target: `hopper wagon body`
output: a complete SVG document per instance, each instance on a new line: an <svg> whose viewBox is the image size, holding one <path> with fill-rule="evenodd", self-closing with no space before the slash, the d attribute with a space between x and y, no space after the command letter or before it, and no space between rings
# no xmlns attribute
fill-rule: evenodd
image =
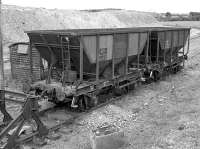
<svg viewBox="0 0 200 149"><path fill-rule="evenodd" d="M55 102L66 102L70 101L73 105L75 101L80 105L88 105L91 103L99 102L98 99L102 93L108 94L108 90L119 89L124 89L133 84L135 84L144 77L152 77L152 73L153 71L158 72L153 74L161 73L162 71L177 68L181 65L183 65L188 52L189 42L190 28L154 27L140 27L136 28L122 28L100 29L82 29L60 30L43 30L27 31L30 41L30 51L35 47L38 51L42 59L47 65L42 64L41 78L46 81L39 80L34 83L33 87L37 88L40 87L40 93L51 95L51 99ZM29 63L34 63L31 59Z"/></svg>

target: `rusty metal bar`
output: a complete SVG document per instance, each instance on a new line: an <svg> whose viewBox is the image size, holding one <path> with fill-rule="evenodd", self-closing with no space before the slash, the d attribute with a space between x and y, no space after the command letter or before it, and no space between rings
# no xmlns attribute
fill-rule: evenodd
<svg viewBox="0 0 200 149"><path fill-rule="evenodd" d="M178 32L178 42L177 40L178 44L178 48L180 44L179 45L180 39L180 31L176 31Z"/></svg>
<svg viewBox="0 0 200 149"><path fill-rule="evenodd" d="M115 53L114 55L115 51L115 41L114 43L115 38L115 34L113 34L113 40L112 53L112 79L114 79L115 75Z"/></svg>
<svg viewBox="0 0 200 149"><path fill-rule="evenodd" d="M140 53L139 55L140 48L140 44L141 40L140 42L141 38L141 34L139 32L138 35L138 47L137 60L137 68L139 71L139 61L140 55L139 57Z"/></svg>
<svg viewBox="0 0 200 149"><path fill-rule="evenodd" d="M60 40L61 48L61 55L62 63L62 67L63 71L62 69L63 73L65 69L64 58L64 52L63 43L63 39L62 38L64 37L60 36Z"/></svg>
<svg viewBox="0 0 200 149"><path fill-rule="evenodd" d="M152 54L151 49L152 51L151 43L152 45L151 40L151 32L150 30L149 43L149 47L148 54L149 58L148 59L149 63L152 63L152 59L150 58L152 58Z"/></svg>
<svg viewBox="0 0 200 149"><path fill-rule="evenodd" d="M4 69L3 54L3 47L2 42L3 38L2 33L2 14L1 7L2 3L1 0L0 1L0 89L3 90L5 89L4 82Z"/></svg>
<svg viewBox="0 0 200 149"><path fill-rule="evenodd" d="M186 51L183 51L183 57L184 55L183 64L183 68L185 65L185 54L186 56L187 55L189 51L190 41L190 31L189 29L188 33L189 31L187 41L188 42L187 46L187 50L186 54L184 53ZM185 48L185 33L185 29L184 32L184 43L183 43L184 47ZM182 49L184 50L186 49Z"/></svg>
<svg viewBox="0 0 200 149"><path fill-rule="evenodd" d="M159 58L159 39L157 34L157 54L156 61L158 64Z"/></svg>
<svg viewBox="0 0 200 149"><path fill-rule="evenodd" d="M9 122L13 119L12 118L8 112L7 113L5 102L5 90L0 90L0 110L4 117L3 118L3 122Z"/></svg>
<svg viewBox="0 0 200 149"><path fill-rule="evenodd" d="M125 76L128 72L128 61L129 47L129 42L130 34L128 32L127 37L127 45L126 52L126 56L125 69Z"/></svg>
<svg viewBox="0 0 200 149"><path fill-rule="evenodd" d="M28 95L22 92L18 92L9 90L5 90L5 94L10 94L14 96L19 96L24 98L28 97L26 96Z"/></svg>
<svg viewBox="0 0 200 149"><path fill-rule="evenodd" d="M8 112L7 113L5 102L5 93L4 78L5 80L4 75L4 68L3 53L3 47L2 42L3 38L2 33L2 11L1 7L2 5L2 1L0 0L0 110L2 113L4 117L3 118L3 122L8 122L12 120L12 118Z"/></svg>
<svg viewBox="0 0 200 149"><path fill-rule="evenodd" d="M178 32L178 41L177 42L178 44L177 47L180 47L180 31L177 31ZM179 58L179 51L177 51L176 55L177 57L176 57L177 59ZM182 57L184 62L184 53L182 53ZM183 62L183 63L185 63Z"/></svg>
<svg viewBox="0 0 200 149"><path fill-rule="evenodd" d="M43 47L44 45L46 48L47 44L49 47L55 47L59 48L62 46L59 44L54 44L50 43L46 44L37 42L34 42L34 45ZM70 45L65 42L61 42L64 43L61 45L66 46L68 46L69 45L71 49L72 48L80 48L80 46L72 45Z"/></svg>
<svg viewBox="0 0 200 149"><path fill-rule="evenodd" d="M148 58L149 44L149 35L150 35L148 31L147 36L147 47L145 51L145 64L146 66L148 62Z"/></svg>
<svg viewBox="0 0 200 149"><path fill-rule="evenodd" d="M96 73L93 73L83 72L84 75L87 75L96 76Z"/></svg>
<svg viewBox="0 0 200 149"><path fill-rule="evenodd" d="M164 35L164 50L163 55L164 59L163 62L164 60L164 64L165 66L166 53L166 41L167 35L165 30Z"/></svg>
<svg viewBox="0 0 200 149"><path fill-rule="evenodd" d="M183 52L182 50L183 54L183 68L185 65L184 55L185 53L185 30L183 30L183 44L182 42L183 46Z"/></svg>
<svg viewBox="0 0 200 149"><path fill-rule="evenodd" d="M188 54L190 45L190 30L188 30L189 34L188 32L188 43L186 55Z"/></svg>
<svg viewBox="0 0 200 149"><path fill-rule="evenodd" d="M32 52L33 44L32 46L32 41L30 40L29 46L30 50L29 50L30 64L30 69L31 77L31 81L33 81L34 80L33 75L33 65Z"/></svg>
<svg viewBox="0 0 200 149"><path fill-rule="evenodd" d="M38 97L28 97L24 105L22 113L15 119L5 128L0 132L0 139L4 138L7 133L14 128L18 128L8 137L7 143L5 146L5 148L16 148L17 144L18 146L20 142L16 141L21 137L19 137L19 133L23 125L26 121L34 120L37 126L37 130L39 134L39 137L43 137L47 135L49 132L49 131L45 125L42 122L39 117L38 111L39 113Z"/></svg>
<svg viewBox="0 0 200 149"><path fill-rule="evenodd" d="M80 39L80 74L79 72L80 77L80 81L83 81L83 44L84 40L83 42L83 36L81 36Z"/></svg>
<svg viewBox="0 0 200 149"><path fill-rule="evenodd" d="M172 68L172 64L173 56L174 42L174 31L171 31L171 42L170 55L170 71Z"/></svg>
<svg viewBox="0 0 200 149"><path fill-rule="evenodd" d="M11 129L15 126L13 125L17 125L15 124L17 123L23 119L21 114L20 116L19 114L19 116L8 124L5 129L0 132L0 139L1 139L9 132L7 131Z"/></svg>
<svg viewBox="0 0 200 149"><path fill-rule="evenodd" d="M99 48L99 44L100 40L99 42L100 39L98 34L96 37L96 80L98 83L99 79L99 51L100 53Z"/></svg>

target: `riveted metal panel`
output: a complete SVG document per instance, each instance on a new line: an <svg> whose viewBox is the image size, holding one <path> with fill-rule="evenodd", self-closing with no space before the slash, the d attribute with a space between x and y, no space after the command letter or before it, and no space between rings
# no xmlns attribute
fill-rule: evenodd
<svg viewBox="0 0 200 149"><path fill-rule="evenodd" d="M140 48L138 49L138 37L138 33L131 33L129 36L129 54L127 55L131 56L136 55L138 54L138 51L139 49L139 55L140 53L141 54L147 40L147 33L140 33Z"/></svg>
<svg viewBox="0 0 200 149"><path fill-rule="evenodd" d="M85 49L84 50L88 57L90 62L93 63L97 62L96 61L96 36L84 36L83 39L85 47Z"/></svg>

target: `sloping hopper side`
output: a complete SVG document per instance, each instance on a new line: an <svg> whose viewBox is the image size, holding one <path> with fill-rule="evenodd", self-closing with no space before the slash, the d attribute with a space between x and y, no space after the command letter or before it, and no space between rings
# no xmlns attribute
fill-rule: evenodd
<svg viewBox="0 0 200 149"><path fill-rule="evenodd" d="M165 36L164 33L165 32L158 32L158 37L160 42L161 52L161 56L164 52L165 50L166 58L166 62L169 63L170 61L170 57L171 47L173 47L172 54L175 58L176 57L178 56L176 55L178 52L179 51L184 47L188 38L189 32L188 30L178 30L176 31L167 31Z"/></svg>
<svg viewBox="0 0 200 149"><path fill-rule="evenodd" d="M105 68L111 65L113 51L114 53L114 59L115 57L117 63L120 63L120 61L124 60L126 55L126 49L128 48L129 61L133 61L138 53L141 54L144 48L147 38L147 33L141 33L140 36L140 46L138 49L138 33L130 33L129 36L125 33L124 36L119 35L121 36L116 40L113 36L114 35L100 35L99 38L99 55L100 71L100 75L105 69ZM96 61L96 36L83 36L83 40L81 43L80 41L78 37L74 36L75 37L69 37L70 45L70 54L73 68L72 69L78 72L79 72L80 60L80 44L82 44L83 48L84 48L83 59L83 68L84 72L86 72L95 73ZM36 33L28 33L28 35L32 44L37 48L42 58L43 58L49 62L50 64L54 64L55 68L61 69L62 67L62 57L61 48L60 44L61 44L60 36L55 34L46 34L41 36L40 34ZM126 40L119 40L119 38L126 38Z"/></svg>
<svg viewBox="0 0 200 149"><path fill-rule="evenodd" d="M124 61L126 56L126 52L128 48L128 51L129 61L137 61L137 57L136 56L137 54L141 54L144 48L147 38L147 33L140 33L140 42L137 41L139 40L139 38L138 33L130 33L129 35L127 34L115 34L115 36L111 35L100 35L99 38L99 60L100 74L102 74L108 67L112 67L112 60L114 56L115 65L116 65ZM84 71L89 72L95 73L96 59L96 36L85 36L83 37L83 41L82 43L84 48L85 54L86 54L90 64L91 64L90 67L84 63ZM140 47L138 49L138 42L139 43ZM110 72L111 74L111 69Z"/></svg>

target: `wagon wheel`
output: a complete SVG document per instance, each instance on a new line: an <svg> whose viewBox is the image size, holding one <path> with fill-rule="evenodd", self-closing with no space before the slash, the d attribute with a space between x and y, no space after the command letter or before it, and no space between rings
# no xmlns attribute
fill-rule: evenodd
<svg viewBox="0 0 200 149"><path fill-rule="evenodd" d="M174 67L173 72L175 74L179 71L181 70L181 66L180 65L176 65L178 66Z"/></svg>
<svg viewBox="0 0 200 149"><path fill-rule="evenodd" d="M176 70L178 70L177 66L172 69L172 73L175 74L179 71Z"/></svg>
<svg viewBox="0 0 200 149"><path fill-rule="evenodd" d="M134 84L130 84L128 88L130 90L134 90L136 86L135 82Z"/></svg>
<svg viewBox="0 0 200 149"><path fill-rule="evenodd" d="M170 75L170 69L168 68L164 68L163 73L162 75L164 76L162 76L164 80L165 79Z"/></svg>
<svg viewBox="0 0 200 149"><path fill-rule="evenodd" d="M81 95L78 100L78 106L80 111L84 111L90 109L92 106L91 102L91 98L89 96L85 95Z"/></svg>
<svg viewBox="0 0 200 149"><path fill-rule="evenodd" d="M113 88L113 95L116 96L121 96L123 94L123 90L117 87L118 88Z"/></svg>
<svg viewBox="0 0 200 149"><path fill-rule="evenodd" d="M125 89L125 93L126 95L129 91L129 86L126 86Z"/></svg>
<svg viewBox="0 0 200 149"><path fill-rule="evenodd" d="M122 90L123 94L127 94L128 92L128 91L127 87L126 87L122 88Z"/></svg>
<svg viewBox="0 0 200 149"><path fill-rule="evenodd" d="M155 82L159 80L160 80L160 78L161 76L159 71L153 71L153 77Z"/></svg>
<svg viewBox="0 0 200 149"><path fill-rule="evenodd" d="M82 97L83 96L80 96L77 103L78 104L78 108L81 112L84 111L85 111L84 101Z"/></svg>
<svg viewBox="0 0 200 149"><path fill-rule="evenodd" d="M165 69L163 69L161 75L162 80L166 80L168 73L167 75L167 70Z"/></svg>
<svg viewBox="0 0 200 149"><path fill-rule="evenodd" d="M179 70L183 69L183 66L179 65L177 67L177 71L181 71Z"/></svg>
<svg viewBox="0 0 200 149"><path fill-rule="evenodd" d="M91 101L90 97L89 97L85 95L83 95L84 107L85 105L85 110L88 110L91 106Z"/></svg>
<svg viewBox="0 0 200 149"><path fill-rule="evenodd" d="M122 88L122 92L123 94L127 94L129 91L129 86L126 86Z"/></svg>

